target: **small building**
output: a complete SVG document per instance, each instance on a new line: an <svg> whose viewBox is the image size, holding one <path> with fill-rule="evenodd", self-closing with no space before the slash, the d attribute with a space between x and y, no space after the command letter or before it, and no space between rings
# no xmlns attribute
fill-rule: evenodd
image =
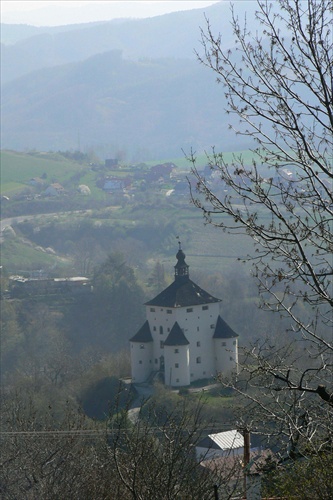
<svg viewBox="0 0 333 500"><path fill-rule="evenodd" d="M213 377L220 373L227 373L237 370L238 358L238 336L220 316L220 310L221 300L212 296L192 281L189 276L189 267L185 261L185 254L179 246L175 268L175 277L174 282L154 298L146 303L146 322L130 340L132 383L145 383L158 374L167 386L176 387L189 386L192 382Z"/></svg>
<svg viewBox="0 0 333 500"><path fill-rule="evenodd" d="M105 159L105 167L108 168L112 169L114 168L118 168L118 159L112 158L108 159Z"/></svg>
<svg viewBox="0 0 333 500"><path fill-rule="evenodd" d="M65 193L65 189L64 188L61 184L57 183L53 183L47 187L44 193L47 196L59 196Z"/></svg>
<svg viewBox="0 0 333 500"><path fill-rule="evenodd" d="M103 186L103 190L110 193L113 192L118 192L122 191L125 187L125 186L124 182L120 179L110 179L106 180Z"/></svg>
<svg viewBox="0 0 333 500"><path fill-rule="evenodd" d="M244 437L237 429L223 432L211 434L201 440L196 446L196 456L198 461L214 459L220 457L238 456L244 454Z"/></svg>

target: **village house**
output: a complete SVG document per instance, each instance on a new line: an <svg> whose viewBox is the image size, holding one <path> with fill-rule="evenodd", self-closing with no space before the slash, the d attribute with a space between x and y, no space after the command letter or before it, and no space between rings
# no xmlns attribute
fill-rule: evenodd
<svg viewBox="0 0 333 500"><path fill-rule="evenodd" d="M49 185L44 192L45 195L48 196L59 196L65 193L65 189L64 188L61 184L57 183L52 183L54 184Z"/></svg>
<svg viewBox="0 0 333 500"><path fill-rule="evenodd" d="M137 384L150 381L157 374L161 375L165 385L175 387L188 386L195 381L212 377L222 372L227 373L237 369L238 359L238 336L220 316L220 310L221 300L210 295L191 280L189 276L189 267L185 261L185 255L180 246L176 259L174 282L154 298L146 303L146 321L138 331L130 340L132 382Z"/></svg>

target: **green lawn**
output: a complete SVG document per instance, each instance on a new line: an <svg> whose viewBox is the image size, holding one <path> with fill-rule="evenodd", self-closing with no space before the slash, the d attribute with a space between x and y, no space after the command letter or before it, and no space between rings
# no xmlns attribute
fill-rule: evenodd
<svg viewBox="0 0 333 500"><path fill-rule="evenodd" d="M1 151L0 155L1 165L1 192L5 194L26 186L29 180L34 177L41 177L44 173L47 176L44 182L49 183L56 182L63 183L76 173L82 171L83 165L63 159L55 160L53 155L35 156L23 153L8 151Z"/></svg>

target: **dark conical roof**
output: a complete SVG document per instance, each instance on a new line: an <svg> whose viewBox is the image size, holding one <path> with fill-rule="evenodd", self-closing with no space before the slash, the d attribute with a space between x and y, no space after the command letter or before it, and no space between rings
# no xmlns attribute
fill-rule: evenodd
<svg viewBox="0 0 333 500"><path fill-rule="evenodd" d="M213 338L226 338L224 339L230 338L234 338L238 337L238 334L233 331L229 326L221 317L222 316L218 316L218 317Z"/></svg>
<svg viewBox="0 0 333 500"><path fill-rule="evenodd" d="M180 327L178 323L179 322L175 322L165 342L164 343L165 346L174 346L189 345L189 342L185 336L183 331Z"/></svg>
<svg viewBox="0 0 333 500"><path fill-rule="evenodd" d="M153 340L148 320L146 320L142 327L139 330L130 340L132 342L144 343L148 342L152 342Z"/></svg>

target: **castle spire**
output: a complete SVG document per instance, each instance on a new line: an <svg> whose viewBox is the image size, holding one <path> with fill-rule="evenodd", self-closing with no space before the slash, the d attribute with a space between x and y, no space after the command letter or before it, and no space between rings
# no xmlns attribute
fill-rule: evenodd
<svg viewBox="0 0 333 500"><path fill-rule="evenodd" d="M174 266L175 272L175 281L179 281L180 280L185 281L189 279L189 266L186 264L185 259L186 255L184 253L181 248L181 243L182 242L178 241L179 247L179 249L176 255L177 260L177 264Z"/></svg>

